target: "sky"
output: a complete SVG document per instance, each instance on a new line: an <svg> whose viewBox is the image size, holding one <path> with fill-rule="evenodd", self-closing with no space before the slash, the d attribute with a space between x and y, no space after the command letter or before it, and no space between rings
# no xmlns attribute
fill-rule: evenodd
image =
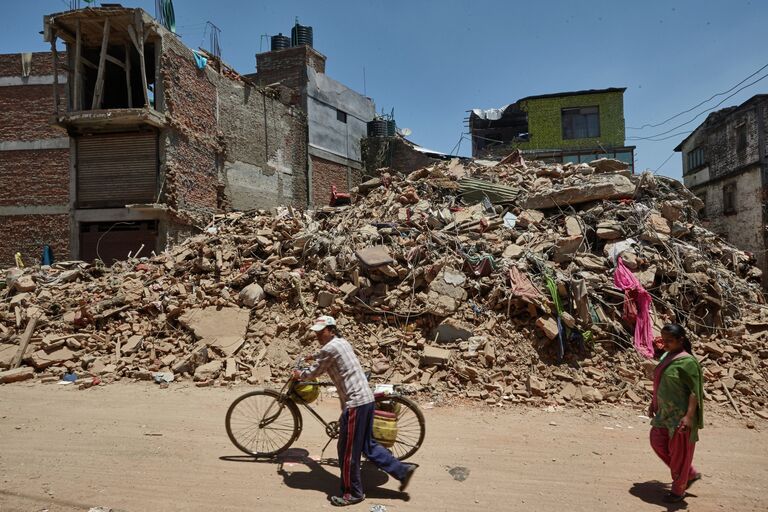
<svg viewBox="0 0 768 512"><path fill-rule="evenodd" d="M378 112L394 110L398 127L411 129L410 141L439 151L470 155L471 149L464 122L470 108L497 108L526 96L574 90L627 87L624 98L627 144L636 145L636 170L648 169L680 179L683 159L672 149L707 116L707 109L738 105L755 94L768 92L768 78L737 92L768 73L767 67L728 94L721 94L705 104L658 127L637 128L661 122L729 89L768 64L765 37L768 3L762 0L542 0L534 1L502 0L343 0L174 0L177 30L188 47L209 47L208 20L219 27L223 59L241 73L255 72L255 53L268 50L269 40L261 35L288 34L296 19L314 29L314 47L327 57L326 74L375 100ZM0 54L48 50L40 34L43 15L67 10L70 0L32 0L21 2L4 0L0 36ZM125 7L141 7L155 15L155 0L122 0Z"/></svg>

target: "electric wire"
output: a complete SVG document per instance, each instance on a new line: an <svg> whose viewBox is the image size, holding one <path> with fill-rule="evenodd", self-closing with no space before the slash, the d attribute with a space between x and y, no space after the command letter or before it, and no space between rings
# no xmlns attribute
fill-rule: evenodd
<svg viewBox="0 0 768 512"><path fill-rule="evenodd" d="M693 122L702 115L706 113L714 110L724 103L726 101L745 89L754 85L766 78L768 78L768 73L767 73L754 81L740 88L728 96L727 96L711 108L702 111L689 120L666 131L646 137L627 137L627 140L651 140L668 134Z"/></svg>
<svg viewBox="0 0 768 512"><path fill-rule="evenodd" d="M699 107L720 96L727 94L768 67L768 63L750 75L745 78L734 86L727 90L713 95L709 98L688 109L678 113L658 123L651 124L647 123L639 127L627 127L627 129L636 130L641 130L648 127L658 127L663 125L676 118L693 111Z"/></svg>

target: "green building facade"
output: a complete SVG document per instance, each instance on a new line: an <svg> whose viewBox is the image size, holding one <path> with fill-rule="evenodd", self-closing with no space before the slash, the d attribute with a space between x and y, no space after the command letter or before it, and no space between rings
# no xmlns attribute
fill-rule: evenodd
<svg viewBox="0 0 768 512"><path fill-rule="evenodd" d="M580 91L526 97L501 109L473 110L469 119L473 145L473 158L499 158L519 149L530 158L561 162L586 162L605 157L616 158L633 165L633 147L625 145L625 126L623 102L624 88Z"/></svg>

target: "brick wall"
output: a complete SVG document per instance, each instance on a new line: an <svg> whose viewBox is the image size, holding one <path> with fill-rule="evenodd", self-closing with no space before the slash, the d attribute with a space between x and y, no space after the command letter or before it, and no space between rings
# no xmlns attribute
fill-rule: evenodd
<svg viewBox="0 0 768 512"><path fill-rule="evenodd" d="M52 125L51 123L54 112L53 103L53 85L21 85L0 87L0 141L25 141L66 137L66 132L62 129ZM64 86L60 84L61 96L63 102Z"/></svg>
<svg viewBox="0 0 768 512"><path fill-rule="evenodd" d="M191 51L172 37L166 37L161 62L166 109L170 126L161 133L161 144L164 148L162 170L165 175L165 193L168 204L175 208L208 211L233 207L240 209L267 208L282 205L306 206L307 138L305 114L295 108L281 102L279 96L208 68L201 70L195 66Z"/></svg>
<svg viewBox="0 0 768 512"><path fill-rule="evenodd" d="M436 160L415 150L399 138L395 137L370 137L361 140L362 156L366 175L371 176L377 175L377 169L387 167L406 174L433 164Z"/></svg>
<svg viewBox="0 0 768 512"><path fill-rule="evenodd" d="M245 210L291 204L298 207L306 207L307 201L306 185L307 167L307 133L306 116L299 110L281 103L279 95L233 80L221 79L217 85L220 97L220 128L223 134L224 154L224 179L227 199L234 209Z"/></svg>
<svg viewBox="0 0 768 512"><path fill-rule="evenodd" d="M0 77L21 77L22 71L22 61L20 52L11 54L0 54ZM31 75L38 76L53 75L53 61L51 52L37 52L32 54L31 71ZM60 62L66 62L66 52L59 52Z"/></svg>
<svg viewBox="0 0 768 512"><path fill-rule="evenodd" d="M18 79L25 84L0 86L0 142L8 143L9 148L0 152L0 236L3 242L0 246L0 267L13 265L15 252L21 252L27 265L39 262L44 244L51 245L57 259L69 259L69 216L65 214L48 215L50 206L62 207L69 203L69 149L13 149L13 143L24 145L50 139L67 138L67 131L52 125L54 110L53 83L29 85L22 77L21 54L0 55L0 77ZM31 77L47 77L53 73L52 58L49 53L35 53L32 58ZM59 84L60 100L64 105L65 85Z"/></svg>
<svg viewBox="0 0 768 512"><path fill-rule="evenodd" d="M0 246L0 267L14 266L14 254L20 251L26 265L32 265L40 262L44 245L48 245L52 247L55 259L59 261L69 259L69 215L64 214L60 215L24 215L0 216L0 238L4 241Z"/></svg>
<svg viewBox="0 0 768 512"><path fill-rule="evenodd" d="M69 149L52 149L50 150L34 150L6 151L0 152L0 185L0 206L25 206L58 205L68 204L69 198Z"/></svg>
<svg viewBox="0 0 768 512"><path fill-rule="evenodd" d="M349 193L348 176L348 167L323 159L311 155L312 179L312 196L315 208L319 208L328 205L330 200L332 185L336 185L338 192Z"/></svg>
<svg viewBox="0 0 768 512"><path fill-rule="evenodd" d="M180 43L174 35L163 39L164 49L160 63L166 110L170 127L161 133L161 144L164 149L165 158L161 170L165 177L165 199L172 208L212 211L218 208L218 196L219 182L217 159L222 150L217 128L216 107L216 88L207 76L207 69L200 70L195 66L191 51Z"/></svg>
<svg viewBox="0 0 768 512"><path fill-rule="evenodd" d="M325 56L308 46L302 46L257 54L257 84L264 86L280 82L284 85L295 90L301 90L306 84L306 69L308 65L320 73L325 73Z"/></svg>

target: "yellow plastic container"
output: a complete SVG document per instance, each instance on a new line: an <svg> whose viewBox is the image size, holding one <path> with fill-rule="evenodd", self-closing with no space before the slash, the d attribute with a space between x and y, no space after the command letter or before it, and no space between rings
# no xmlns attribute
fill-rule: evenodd
<svg viewBox="0 0 768 512"><path fill-rule="evenodd" d="M396 414L385 411L378 410L374 411L373 432L373 438L381 445L388 448L392 447L396 442L398 430L397 425L397 418Z"/></svg>
<svg viewBox="0 0 768 512"><path fill-rule="evenodd" d="M302 399L307 403L314 402L318 398L320 391L319 386L311 384L302 384L294 387L294 392Z"/></svg>

